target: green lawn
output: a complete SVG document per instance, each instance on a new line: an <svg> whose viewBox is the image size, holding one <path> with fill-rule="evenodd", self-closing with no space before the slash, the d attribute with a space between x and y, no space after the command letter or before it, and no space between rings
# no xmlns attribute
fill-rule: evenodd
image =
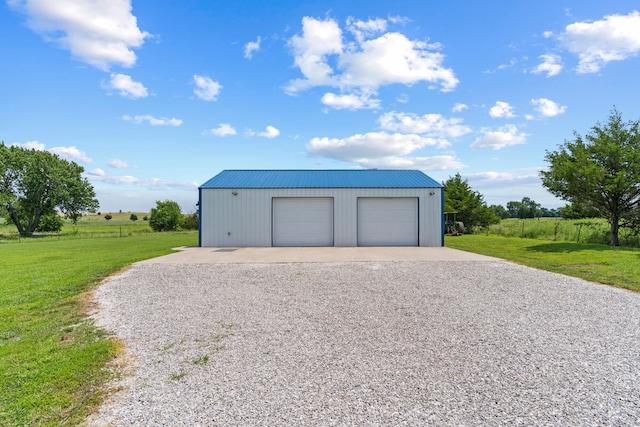
<svg viewBox="0 0 640 427"><path fill-rule="evenodd" d="M592 281L637 291L640 291L640 248L611 247L607 245L565 242L555 242L547 240L525 239L514 237L505 237L489 235L474 234L474 235L453 236L445 238L445 246L458 249L501 258L532 267L577 277Z"/></svg>
<svg viewBox="0 0 640 427"><path fill-rule="evenodd" d="M148 221L142 219L151 214L142 212L109 213L113 218L108 221L104 218L107 212L99 214L86 214L79 218L76 224L67 219L64 220L64 225L59 233L35 233L40 238L46 237L51 239L70 238L116 237L135 236L141 234L153 233ZM5 240L20 240L16 227L11 223L7 223L6 219L0 217L0 241ZM138 216L138 220L132 221L130 217L132 213Z"/></svg>
<svg viewBox="0 0 640 427"><path fill-rule="evenodd" d="M0 425L74 425L82 422L92 409L101 402L103 386L112 374L104 367L119 351L118 343L96 328L86 316L89 291L105 277L136 261L170 253L172 247L197 244L197 232L136 234L132 237L118 237L85 239L67 238L24 239L0 242ZM481 235L446 237L446 246L507 259L521 264L639 291L640 281L637 272L640 261L640 249L612 248L605 245L585 244Z"/></svg>
<svg viewBox="0 0 640 427"><path fill-rule="evenodd" d="M79 239L28 239L0 243L0 426L45 425L75 425L81 422L102 397L102 387L110 374L104 367L118 352L118 343L96 328L86 316L89 290L105 277L136 261L171 253L173 247L197 244L197 232L178 232L174 233L152 233L130 237Z"/></svg>

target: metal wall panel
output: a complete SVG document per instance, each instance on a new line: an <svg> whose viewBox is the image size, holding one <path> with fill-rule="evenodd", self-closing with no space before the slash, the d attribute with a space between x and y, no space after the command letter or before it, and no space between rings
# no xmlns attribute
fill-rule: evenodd
<svg viewBox="0 0 640 427"><path fill-rule="evenodd" d="M442 232L443 222L442 211L443 193L441 188L394 188L390 189L360 188L320 189L315 188L299 189L216 189L202 188L200 199L201 219L200 245L207 247L272 246L272 199L280 197L326 197L334 199L334 246L357 246L357 197L417 197L419 201L419 246L443 246Z"/></svg>

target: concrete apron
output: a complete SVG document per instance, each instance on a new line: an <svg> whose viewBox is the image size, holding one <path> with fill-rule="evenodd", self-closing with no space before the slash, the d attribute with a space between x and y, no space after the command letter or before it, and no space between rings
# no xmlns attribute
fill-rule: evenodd
<svg viewBox="0 0 640 427"><path fill-rule="evenodd" d="M396 261L496 261L496 258L486 256L444 247L259 247L237 248L187 247L173 248L179 252L139 262L142 264L205 264L228 263L281 263L314 262L322 263L333 262L373 262Z"/></svg>

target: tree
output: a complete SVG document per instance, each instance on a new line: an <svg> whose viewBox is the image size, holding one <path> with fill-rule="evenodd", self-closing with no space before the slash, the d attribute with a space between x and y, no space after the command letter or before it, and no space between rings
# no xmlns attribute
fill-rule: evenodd
<svg viewBox="0 0 640 427"><path fill-rule="evenodd" d="M188 230L198 230L199 228L199 224L198 211L196 211L191 214L185 215L184 216L184 220L182 226L183 229Z"/></svg>
<svg viewBox="0 0 640 427"><path fill-rule="evenodd" d="M507 209L509 213L509 217L512 218L523 218L524 208L521 202L515 201L511 201L507 203Z"/></svg>
<svg viewBox="0 0 640 427"><path fill-rule="evenodd" d="M6 146L3 141L0 145L0 214L7 217L16 227L21 235L30 237L38 227L43 216L54 215L57 210L74 221L85 211L95 212L99 205L93 188L86 178L82 178L83 168L74 162L65 160L50 152L24 148L16 146Z"/></svg>
<svg viewBox="0 0 640 427"><path fill-rule="evenodd" d="M180 207L177 202L168 200L156 202L157 206L151 209L149 220L149 224L154 231L173 231L179 229L182 224L183 218Z"/></svg>
<svg viewBox="0 0 640 427"><path fill-rule="evenodd" d="M593 209L589 209L584 207L580 205L573 204L569 204L559 209L559 213L563 218L568 219L574 219L595 218L599 216L599 213Z"/></svg>
<svg viewBox="0 0 640 427"><path fill-rule="evenodd" d="M506 219L510 217L510 212L501 205L492 205L488 207L498 218L502 219Z"/></svg>
<svg viewBox="0 0 640 427"><path fill-rule="evenodd" d="M541 209L540 216L545 217L551 217L555 218L560 216L560 214L558 210L553 208L551 209L547 209L549 208L542 207Z"/></svg>
<svg viewBox="0 0 640 427"><path fill-rule="evenodd" d="M621 221L630 220L636 215L640 202L640 121L623 122L620 113L614 108L610 113L608 122L604 125L597 123L584 138L574 131L574 141L565 141L556 152L546 152L546 159L549 164L548 171L541 171L542 184L554 195L586 211L593 210L608 221L610 228L610 246L619 246L618 233Z"/></svg>
<svg viewBox="0 0 640 427"><path fill-rule="evenodd" d="M463 222L467 231L471 231L474 226L486 227L491 224L499 222L499 218L495 214L485 203L482 195L478 192L472 190L467 181L462 179L458 172L454 177L450 177L447 181L443 183L445 196L445 211L457 212L456 219Z"/></svg>
<svg viewBox="0 0 640 427"><path fill-rule="evenodd" d="M510 217L523 219L526 218L533 218L537 217L541 215L541 205L537 203L528 197L524 197L521 202L513 201L507 203L507 210L509 211Z"/></svg>

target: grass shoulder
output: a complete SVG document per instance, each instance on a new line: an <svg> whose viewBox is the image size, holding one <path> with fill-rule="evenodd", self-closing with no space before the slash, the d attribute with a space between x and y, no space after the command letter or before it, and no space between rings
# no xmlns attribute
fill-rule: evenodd
<svg viewBox="0 0 640 427"><path fill-rule="evenodd" d="M23 239L21 243L0 244L1 273L0 281L0 373L0 425L77 425L83 421L95 405L101 402L103 385L111 375L105 366L118 352L118 343L96 327L87 315L88 292L104 278L137 261L171 253L173 247L197 245L197 232L168 232L134 236L86 239Z"/></svg>
<svg viewBox="0 0 640 427"><path fill-rule="evenodd" d="M504 259L520 264L540 269L577 277L591 281L637 291L640 291L640 278L637 274L637 270L640 263L640 248L613 247L601 244L578 243L572 242L556 242L548 240L530 239L525 239L517 237L505 237L492 235L474 234L445 238L445 246L458 249Z"/></svg>

